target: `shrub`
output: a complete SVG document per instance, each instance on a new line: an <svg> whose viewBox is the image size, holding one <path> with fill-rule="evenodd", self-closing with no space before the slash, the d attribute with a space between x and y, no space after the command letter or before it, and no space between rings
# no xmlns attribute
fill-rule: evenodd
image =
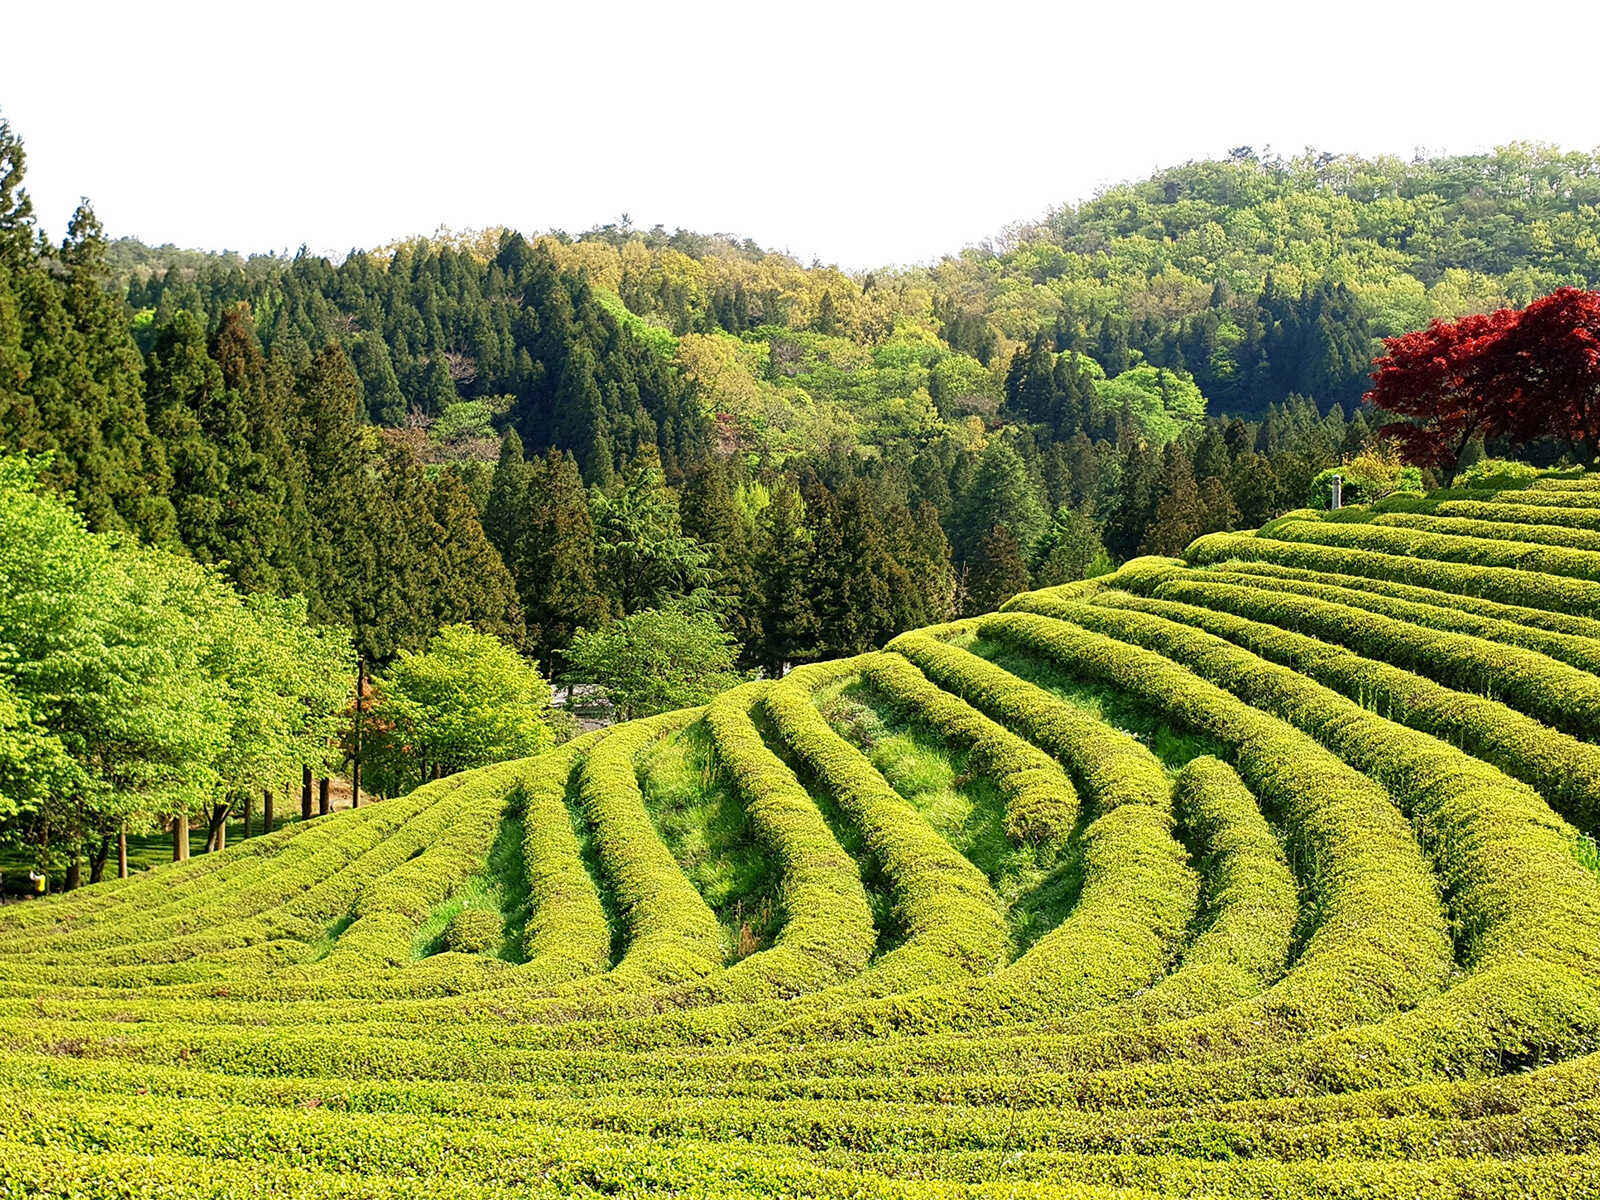
<svg viewBox="0 0 1600 1200"><path fill-rule="evenodd" d="M499 946L503 930L501 914L478 909L464 909L452 916L445 927L444 944L447 950L463 953L488 953Z"/></svg>

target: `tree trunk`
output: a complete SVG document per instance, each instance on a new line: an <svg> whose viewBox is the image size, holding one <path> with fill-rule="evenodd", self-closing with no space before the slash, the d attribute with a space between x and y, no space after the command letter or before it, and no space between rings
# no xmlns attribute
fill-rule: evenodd
<svg viewBox="0 0 1600 1200"><path fill-rule="evenodd" d="M274 796L271 788L263 788L262 824L262 834L266 835L272 833L274 814Z"/></svg>
<svg viewBox="0 0 1600 1200"><path fill-rule="evenodd" d="M181 814L173 818L173 830L174 844L173 861L186 861L190 858L188 814Z"/></svg>
<svg viewBox="0 0 1600 1200"><path fill-rule="evenodd" d="M107 833L102 838L91 861L90 884L101 882L105 865L108 859L111 843L111 836Z"/></svg>
<svg viewBox="0 0 1600 1200"><path fill-rule="evenodd" d="M118 838L118 878L125 879L129 876L127 845L127 839L125 822L119 827Z"/></svg>
<svg viewBox="0 0 1600 1200"><path fill-rule="evenodd" d="M253 794L247 791L242 798L242 828L240 836L241 840L249 838L254 807Z"/></svg>
<svg viewBox="0 0 1600 1200"><path fill-rule="evenodd" d="M328 815L331 811L330 791L331 781L328 777L321 777L319 785L318 815Z"/></svg>
<svg viewBox="0 0 1600 1200"><path fill-rule="evenodd" d="M63 890L68 891L77 889L81 883L81 859L75 851L68 867Z"/></svg>
<svg viewBox="0 0 1600 1200"><path fill-rule="evenodd" d="M301 814L302 820L310 820L312 813L312 771L310 765L304 765L302 775Z"/></svg>
<svg viewBox="0 0 1600 1200"><path fill-rule="evenodd" d="M365 660L358 660L352 765L352 808L359 808L361 787L361 770L363 723L363 699L365 687Z"/></svg>
<svg viewBox="0 0 1600 1200"><path fill-rule="evenodd" d="M226 834L226 819L232 804L225 803L215 805L208 824L207 851L212 852L219 851L225 848Z"/></svg>

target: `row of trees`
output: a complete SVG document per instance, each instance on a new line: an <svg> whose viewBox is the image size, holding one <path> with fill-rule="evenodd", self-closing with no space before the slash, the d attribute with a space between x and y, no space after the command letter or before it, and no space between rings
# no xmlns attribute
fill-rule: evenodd
<svg viewBox="0 0 1600 1200"><path fill-rule="evenodd" d="M189 817L198 816L212 846L231 808L300 780L304 769L329 769L356 662L347 637L338 627L311 623L303 600L258 593L244 597L210 569L186 556L91 532L77 513L38 489L39 461L13 456L0 459L0 769L0 834L35 848L36 861L74 876L85 849L97 880L115 843L156 823L173 823L177 857L187 857Z"/></svg>
<svg viewBox="0 0 1600 1200"><path fill-rule="evenodd" d="M353 761L366 766L365 787L384 796L463 768L537 752L555 741L549 689L533 665L501 640L462 624L446 626L419 652L404 652L355 699L356 659L348 628L311 619L303 597L241 592L195 558L89 529L82 516L40 485L44 461L5 455L0 464L0 845L22 846L35 869L75 887L86 863L90 882L100 879L115 847L125 873L128 835L170 828L175 859L189 857L191 826L197 826L207 849L223 849L229 820L241 815L247 833L258 800L264 829L273 827L275 803Z"/></svg>

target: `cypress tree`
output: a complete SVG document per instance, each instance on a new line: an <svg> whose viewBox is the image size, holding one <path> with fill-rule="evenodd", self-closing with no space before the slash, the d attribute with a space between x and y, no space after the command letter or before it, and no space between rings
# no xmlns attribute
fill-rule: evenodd
<svg viewBox="0 0 1600 1200"><path fill-rule="evenodd" d="M513 559L530 644L538 659L550 667L550 675L565 664L561 655L579 628L592 630L604 624L613 615L601 585L589 500L574 458L554 448L531 466L527 490L527 523Z"/></svg>
<svg viewBox="0 0 1600 1200"><path fill-rule="evenodd" d="M994 611L1009 598L1029 588L1030 576L1019 545L1006 525L998 525L991 528L983 537L967 578L966 613L975 615Z"/></svg>
<svg viewBox="0 0 1600 1200"><path fill-rule="evenodd" d="M812 546L803 500L793 481L785 476L773 485L769 504L758 516L755 540L760 617L756 654L761 664L771 676L780 675L785 664L801 659L816 638L816 619L810 603Z"/></svg>
<svg viewBox="0 0 1600 1200"><path fill-rule="evenodd" d="M1178 443L1170 443L1164 450L1159 495L1140 547L1140 553L1158 555L1177 555L1204 530L1205 514L1189 457Z"/></svg>

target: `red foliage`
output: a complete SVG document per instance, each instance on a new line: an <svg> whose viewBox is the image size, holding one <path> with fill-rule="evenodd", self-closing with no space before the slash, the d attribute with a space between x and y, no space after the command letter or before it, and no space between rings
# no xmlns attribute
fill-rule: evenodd
<svg viewBox="0 0 1600 1200"><path fill-rule="evenodd" d="M1416 419L1384 426L1383 434L1399 439L1403 454L1413 465L1452 468L1471 438L1496 430L1502 422L1500 389L1489 387L1489 368L1497 342L1516 324L1519 314L1506 308L1493 313L1472 315L1453 323L1434 321L1427 328L1385 340L1387 355L1375 361L1374 387L1364 398L1390 413Z"/></svg>
<svg viewBox="0 0 1600 1200"><path fill-rule="evenodd" d="M1572 442L1592 461L1600 451L1600 293L1565 287L1518 312L1507 308L1449 323L1435 321L1425 329L1385 340L1387 354L1375 361L1374 386L1365 398L1384 410L1411 419L1384 426L1382 433L1399 439L1404 456L1415 465L1452 468L1473 437L1508 437L1521 442L1555 436Z"/></svg>
<svg viewBox="0 0 1600 1200"><path fill-rule="evenodd" d="M1510 402L1504 431L1521 441L1552 434L1579 444L1591 462L1600 451L1600 293L1566 287L1530 304L1493 355L1495 386Z"/></svg>

